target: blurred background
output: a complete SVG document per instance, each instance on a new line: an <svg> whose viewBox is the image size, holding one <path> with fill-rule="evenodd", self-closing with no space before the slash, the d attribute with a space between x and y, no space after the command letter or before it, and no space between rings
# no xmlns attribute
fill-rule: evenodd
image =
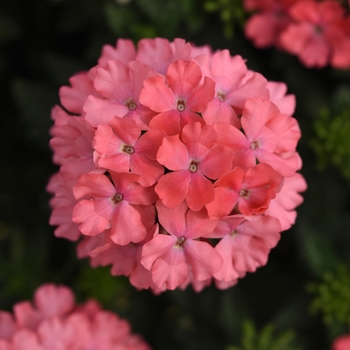
<svg viewBox="0 0 350 350"><path fill-rule="evenodd" d="M15 302L32 298L34 290L45 281L64 284L73 288L79 301L96 298L107 308L128 319L135 332L142 334L154 349L183 350L208 349L239 350L328 350L334 338L349 331L350 315L350 70L339 70L329 67L318 69L306 69L295 57L274 48L258 49L245 38L243 28L249 14L244 11L240 0L34 0L2 0L0 4L0 92L1 100L0 155L0 310L10 310ZM75 243L53 237L54 227L49 226L49 196L45 189L49 177L58 170L52 163L49 146L50 110L58 101L58 87L68 84L68 78L74 73L95 66L103 44L115 45L117 38L131 38L136 43L140 38L156 36L172 39L179 37L199 45L209 44L214 50L228 48L232 55L238 54L247 59L248 68L259 72L269 80L284 81L297 100L296 118L301 125L302 137L298 149L303 160L302 173L310 186L304 194L305 201L298 209L297 223L288 231L284 232L278 245L271 253L267 265L248 275L236 286L224 291L210 287L198 294L191 290L166 292L156 297L149 291L136 291L125 277L111 277L108 268L91 269L87 260L76 260Z"/></svg>

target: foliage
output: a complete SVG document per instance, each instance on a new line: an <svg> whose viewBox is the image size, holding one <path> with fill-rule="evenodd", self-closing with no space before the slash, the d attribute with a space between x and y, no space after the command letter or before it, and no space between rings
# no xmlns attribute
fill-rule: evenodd
<svg viewBox="0 0 350 350"><path fill-rule="evenodd" d="M234 35L234 29L236 24L243 26L245 15L242 5L242 0L221 0L217 1L207 0L204 4L204 9L208 12L219 12L220 18L224 25L224 34L226 38L232 38Z"/></svg>
<svg viewBox="0 0 350 350"><path fill-rule="evenodd" d="M350 89L346 88L342 88L334 95L331 107L324 107L320 110L319 117L314 123L315 137L311 140L311 144L318 157L318 164L321 169L324 169L327 164L332 164L339 168L339 169L345 178L350 179L350 140L349 136L350 132Z"/></svg>
<svg viewBox="0 0 350 350"><path fill-rule="evenodd" d="M314 312L322 312L324 321L327 324L331 324L336 322L350 324L350 275L345 265L339 265L335 272L327 272L324 274L322 282L318 283L310 283L308 286L308 291L314 295L314 299L312 303L311 310Z"/></svg>
<svg viewBox="0 0 350 350"><path fill-rule="evenodd" d="M300 349L293 345L295 336L294 332L290 330L289 331L285 331L277 335L274 334L274 327L270 325L266 326L258 333L252 321L246 320L243 324L243 333L240 347L234 346L230 346L225 350L296 350Z"/></svg>

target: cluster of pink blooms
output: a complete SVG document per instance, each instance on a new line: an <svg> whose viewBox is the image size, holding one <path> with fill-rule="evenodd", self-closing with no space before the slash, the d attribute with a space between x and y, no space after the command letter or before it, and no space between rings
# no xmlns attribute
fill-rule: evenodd
<svg viewBox="0 0 350 350"><path fill-rule="evenodd" d="M344 335L339 337L335 340L334 341L332 345L332 350L350 350L350 335Z"/></svg>
<svg viewBox="0 0 350 350"><path fill-rule="evenodd" d="M256 46L262 48L273 45L292 54L297 55L302 63L308 67L323 67L330 63L333 67L345 69L350 67L350 16L340 2L333 0L325 0L321 1L309 0L244 0L244 5L247 11L258 11L246 22L245 32L246 36L253 41Z"/></svg>
<svg viewBox="0 0 350 350"><path fill-rule="evenodd" d="M115 314L109 311L102 310L99 304L94 299L80 305L75 304L74 295L68 287L45 284L37 289L34 296L34 302L24 301L15 304L12 313L0 310L0 350L7 350L125 350L150 350L149 346L140 336L131 334L129 322L120 318Z"/></svg>
<svg viewBox="0 0 350 350"><path fill-rule="evenodd" d="M50 223L58 226L54 235L74 241L80 239L77 250L79 258L89 257L92 266L111 266L111 274L128 276L132 285L139 289L151 289L156 293L169 289L184 288L190 284L198 292L213 281L221 290L236 284L239 278L265 264L270 251L278 242L281 231L289 229L296 219L295 209L303 200L299 193L306 189L305 179L297 172L301 167L301 160L295 148L301 134L298 123L292 116L295 106L294 95L287 95L285 83L269 82L260 74L247 69L244 59L238 55L232 57L227 49L213 53L209 47L197 47L178 38L171 42L165 39L142 39L136 48L130 40L119 39L115 47L105 45L97 65L87 72L79 73L70 78L70 86L60 88L61 107L56 105L52 111L53 125L51 145L54 152L54 160L61 168L51 179L47 189L55 195L51 200L52 212Z"/></svg>

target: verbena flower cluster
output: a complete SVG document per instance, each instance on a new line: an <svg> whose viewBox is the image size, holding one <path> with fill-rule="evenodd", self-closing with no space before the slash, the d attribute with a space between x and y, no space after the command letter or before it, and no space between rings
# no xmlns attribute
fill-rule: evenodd
<svg viewBox="0 0 350 350"><path fill-rule="evenodd" d="M332 344L332 350L349 350L350 348L350 335L344 335L335 339Z"/></svg>
<svg viewBox="0 0 350 350"><path fill-rule="evenodd" d="M227 49L213 53L209 47L197 47L178 38L171 42L165 39L141 39L136 48L130 40L119 39L115 47L105 45L97 65L87 72L81 72L70 78L70 85L60 88L61 107L56 105L52 111L53 125L51 145L54 152L54 160L61 168L51 179L47 189L53 193L51 223L58 226L54 235L74 241L80 239L77 249L79 258L90 257L92 267L111 265L111 274L129 276L131 284L140 289L151 289L156 293L169 289L186 288L190 283L197 292L214 281L217 287L223 289L233 285L248 272L252 272L267 262L269 252L278 242L281 231L289 229L296 219L295 209L303 200L299 193L306 189L305 179L297 172L301 167L301 160L295 148L301 134L298 123L292 116L295 106L294 95L287 95L285 83L268 82L261 74L248 70L244 59L238 55L232 57Z"/></svg>
<svg viewBox="0 0 350 350"><path fill-rule="evenodd" d="M45 284L37 289L34 296L34 303L27 301L23 301L14 305L12 314L6 311L0 311L0 350L7 350L134 350L151 350L148 345L140 336L131 334L130 324L110 311L102 310L99 304L94 300L90 300L83 304L76 306L73 293L68 287Z"/></svg>
<svg viewBox="0 0 350 350"><path fill-rule="evenodd" d="M246 22L245 32L246 36L253 41L256 46L261 48L274 45L281 49L298 56L301 62L308 67L323 67L329 64L337 68L350 68L350 16L340 2L333 0L316 1L314 0L244 0L244 5L247 11L258 11Z"/></svg>

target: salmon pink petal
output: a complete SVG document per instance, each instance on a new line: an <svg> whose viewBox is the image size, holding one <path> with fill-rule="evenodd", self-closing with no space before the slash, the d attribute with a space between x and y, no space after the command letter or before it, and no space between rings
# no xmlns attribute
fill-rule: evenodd
<svg viewBox="0 0 350 350"><path fill-rule="evenodd" d="M177 287L182 284L187 280L189 271L186 263L177 264L175 265L171 265L164 261L163 259L159 258L154 264L152 271L152 279L156 286L159 288L165 287L166 289L173 290ZM180 252L177 253L180 254Z"/></svg>
<svg viewBox="0 0 350 350"><path fill-rule="evenodd" d="M83 106L87 97L90 95L99 95L94 88L93 83L89 76L87 72L82 72L84 73L79 73L71 77L69 80L71 87L67 86L63 86L59 89L60 100L62 104L69 112L77 114L83 114Z"/></svg>
<svg viewBox="0 0 350 350"><path fill-rule="evenodd" d="M140 153L149 159L153 161L157 160L156 156L159 148L161 145L163 140L166 135L163 132L155 130L149 130L141 136L137 141L137 142L134 147L135 148L135 152Z"/></svg>
<svg viewBox="0 0 350 350"><path fill-rule="evenodd" d="M112 224L110 238L115 243L123 246L128 244L131 242L136 243L142 241L145 237L147 232L144 226L141 221L140 213L127 202L122 200L116 207L114 214L112 218L111 223Z"/></svg>
<svg viewBox="0 0 350 350"><path fill-rule="evenodd" d="M167 135L175 135L181 132L181 116L179 111L175 110L168 110L170 111L163 112L158 114L152 118L149 124L149 127L153 130L158 130L163 132Z"/></svg>
<svg viewBox="0 0 350 350"><path fill-rule="evenodd" d="M113 130L118 138L128 145L134 145L141 133L141 129L136 124L135 120L126 118L114 118L111 122L110 124L113 128Z"/></svg>
<svg viewBox="0 0 350 350"><path fill-rule="evenodd" d="M63 286L57 286L50 284L44 284L37 289L34 295L34 301L36 306L43 316L48 317L60 316L72 311L75 301L74 295L71 290L67 287Z"/></svg>
<svg viewBox="0 0 350 350"><path fill-rule="evenodd" d="M224 102L217 98L215 98L209 102L206 109L203 114L203 118L208 125L219 124L225 124L232 125L236 128L240 129L240 122L233 108L229 104Z"/></svg>
<svg viewBox="0 0 350 350"><path fill-rule="evenodd" d="M98 165L99 167L114 171L125 172L129 172L130 168L130 156L126 154L120 153L118 154L114 154L103 157L99 157L97 156L95 161Z"/></svg>
<svg viewBox="0 0 350 350"><path fill-rule="evenodd" d="M136 174L130 173L121 173L112 171L109 173L113 181L113 183L115 188L114 195L116 192L123 195L127 190L130 185L135 183L139 180L140 176Z"/></svg>
<svg viewBox="0 0 350 350"><path fill-rule="evenodd" d="M237 55L231 57L229 50L223 50L214 54L212 60L212 74L215 80L219 85L221 89L228 91L229 88L233 86L238 86L239 84L246 74L247 70L246 66L245 61L241 56ZM230 81L230 86L222 85L221 77L229 77Z"/></svg>
<svg viewBox="0 0 350 350"><path fill-rule="evenodd" d="M215 190L215 199L211 202L205 205L208 211L208 214L211 219L220 219L230 214L233 209L237 203L239 198L239 194L235 191L225 188L221 187L217 187Z"/></svg>
<svg viewBox="0 0 350 350"><path fill-rule="evenodd" d="M186 214L186 222L187 226L186 231L186 239L196 239L202 237L206 237L210 235L213 231L217 225L218 221L209 219L207 212L205 208L201 209L203 210L197 211L188 210Z"/></svg>
<svg viewBox="0 0 350 350"><path fill-rule="evenodd" d="M168 173L162 176L155 187L155 191L159 197L165 205L170 207L174 207L178 205L183 201L184 201L188 193L189 183L191 178L188 169L183 171L179 171Z"/></svg>
<svg viewBox="0 0 350 350"><path fill-rule="evenodd" d="M15 304L13 308L16 321L21 328L26 328L30 329L35 330L42 319L42 316L39 311L32 306L31 302L27 301L23 301Z"/></svg>
<svg viewBox="0 0 350 350"><path fill-rule="evenodd" d="M215 246L215 250L219 253L223 260L223 263L221 268L218 272L214 273L214 277L219 280L222 280L227 282L238 279L240 275L235 268L233 263L233 259L232 252L235 245L235 241L233 237L228 235L219 241L219 243Z"/></svg>
<svg viewBox="0 0 350 350"><path fill-rule="evenodd" d="M16 333L13 338L13 342L14 346L13 349L11 346L11 349L20 350L43 350L46 348L41 345L39 340L37 334L31 331L24 329Z"/></svg>
<svg viewBox="0 0 350 350"><path fill-rule="evenodd" d="M199 165L199 170L210 179L216 179L230 171L232 166L232 162L234 154L232 150L228 147L222 146L220 145L216 147L209 150Z"/></svg>
<svg viewBox="0 0 350 350"><path fill-rule="evenodd" d="M259 161L270 165L278 172L284 177L289 177L293 176L298 169L299 169L300 163L299 159L296 153L293 154L286 158L283 158L278 155L269 152L262 149L256 149L255 152L256 157Z"/></svg>
<svg viewBox="0 0 350 350"><path fill-rule="evenodd" d="M210 180L205 177L197 172L191 174L191 178L186 199L186 201L191 210L198 211L203 208L204 205L210 202L214 199L214 189L213 185Z"/></svg>
<svg viewBox="0 0 350 350"><path fill-rule="evenodd" d="M128 100L132 94L132 83L130 74L129 69L127 65L120 61L115 60L107 61L106 68L98 68L96 72L96 76L94 81L95 89L99 92L105 97L113 101L123 104L123 102Z"/></svg>
<svg viewBox="0 0 350 350"><path fill-rule="evenodd" d="M14 321L12 314L8 312L4 311L0 311L0 339L6 339L10 340L17 329L17 325Z"/></svg>
<svg viewBox="0 0 350 350"><path fill-rule="evenodd" d="M123 117L127 114L129 110L127 106L118 104L107 99L104 100L91 95L89 95L85 102L83 109L86 114L85 118L94 128L101 124L107 124L112 121L116 117Z"/></svg>
<svg viewBox="0 0 350 350"><path fill-rule="evenodd" d="M116 47L110 46L112 45L107 44L102 47L102 52L100 57L98 60L98 66L104 66L110 60L119 60L125 63L127 63L135 59L136 55L136 50L134 45L132 41L128 39L118 39L116 43Z"/></svg>
<svg viewBox="0 0 350 350"><path fill-rule="evenodd" d="M211 79L205 76L203 84L193 91L193 92L187 99L187 101L186 108L195 112L204 112L207 106L208 102L209 102L214 98L215 90L215 82Z"/></svg>
<svg viewBox="0 0 350 350"><path fill-rule="evenodd" d="M139 99L142 104L157 112L164 112L169 110L176 109L176 103L174 95L172 91L165 83L164 77L158 76L160 77L152 77L144 81L144 89L141 91Z"/></svg>
<svg viewBox="0 0 350 350"><path fill-rule="evenodd" d="M194 279L200 281L205 280L213 276L213 274L220 270L222 266L223 261L222 257L218 254L212 246L205 242L194 240L186 240L184 244L184 253L188 263L191 267Z"/></svg>
<svg viewBox="0 0 350 350"><path fill-rule="evenodd" d="M94 236L101 232L109 226L109 220L105 218L100 216L95 210L94 200L82 200L74 207L72 217L73 222L80 224L79 229L84 235Z"/></svg>
<svg viewBox="0 0 350 350"><path fill-rule="evenodd" d="M188 207L184 201L179 204L178 206L174 207L168 207L163 204L162 201L157 201L156 207L158 212L158 218L159 222L164 228L167 232L178 237L182 237L186 229L186 224L185 215L188 209Z"/></svg>
<svg viewBox="0 0 350 350"><path fill-rule="evenodd" d="M81 176L77 184L74 186L73 191L75 198L78 199L86 195L96 198L110 197L115 194L115 190L112 183L108 179L106 176L98 174L85 174Z"/></svg>
<svg viewBox="0 0 350 350"><path fill-rule="evenodd" d="M140 175L139 181L141 185L146 186L152 186L164 173L164 167L156 161L149 160L148 158L141 154L134 154L131 159L130 164L131 170L135 173Z"/></svg>
<svg viewBox="0 0 350 350"><path fill-rule="evenodd" d="M184 170L188 168L190 161L187 148L180 140L179 135L172 136L168 136L164 138L162 144L159 148L157 155L157 161L163 165L167 168L171 170Z"/></svg>
<svg viewBox="0 0 350 350"><path fill-rule="evenodd" d="M131 183L125 191L123 191L123 199L130 203L130 204L145 205L149 205L154 203L158 198L155 192L153 187L145 187L135 182L136 183Z"/></svg>
<svg viewBox="0 0 350 350"><path fill-rule="evenodd" d="M197 122L195 123L191 123L186 125L182 130L181 137L182 141L186 144L193 142L197 143L201 143L207 147L207 148L211 148L217 140L217 134L215 130L212 126L206 125Z"/></svg>
<svg viewBox="0 0 350 350"><path fill-rule="evenodd" d="M147 270L151 270L154 263L157 259L165 254L174 247L177 241L177 237L171 236L172 235L157 234L148 242L143 245L142 250L142 256L141 263Z"/></svg>
<svg viewBox="0 0 350 350"><path fill-rule="evenodd" d="M287 86L285 83L279 82L275 82L269 81L267 84L267 88L269 89L270 93L270 101L277 105L279 109L281 114L285 115L290 116L294 113L295 109L296 102L295 95L286 95L287 90Z"/></svg>
<svg viewBox="0 0 350 350"><path fill-rule="evenodd" d="M251 98L258 97L264 99L269 99L269 92L266 87L267 81L263 76L258 73L253 73L251 77L243 84L236 89L227 94L225 98L228 103L233 106L243 109L244 106L247 100Z"/></svg>
<svg viewBox="0 0 350 350"><path fill-rule="evenodd" d="M185 82L193 88L198 85L201 80L202 76L202 72L197 63L190 61L185 61L179 60L172 63L169 67L167 73L167 81L170 86L175 85L180 82L180 83ZM189 91L177 91L174 95L184 97L189 95Z"/></svg>
<svg viewBox="0 0 350 350"><path fill-rule="evenodd" d="M261 132L266 123L272 119L280 114L278 107L271 102L267 100L263 100L260 98L250 98L246 103L243 110L242 115L241 123L247 137L250 141L254 141L259 138Z"/></svg>

